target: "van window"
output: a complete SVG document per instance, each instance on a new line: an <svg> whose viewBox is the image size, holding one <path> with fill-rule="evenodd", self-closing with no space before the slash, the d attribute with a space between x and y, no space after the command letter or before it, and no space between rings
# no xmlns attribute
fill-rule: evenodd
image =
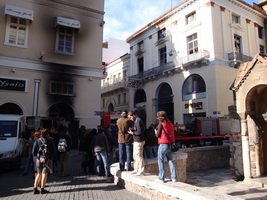
<svg viewBox="0 0 267 200"><path fill-rule="evenodd" d="M17 137L17 128L18 122L16 121L0 121L0 137Z"/></svg>

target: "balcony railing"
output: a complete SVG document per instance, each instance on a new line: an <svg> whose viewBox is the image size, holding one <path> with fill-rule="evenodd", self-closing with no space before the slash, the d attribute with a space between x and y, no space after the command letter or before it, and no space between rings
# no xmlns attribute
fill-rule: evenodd
<svg viewBox="0 0 267 200"><path fill-rule="evenodd" d="M115 90L121 88L127 87L127 83L126 80L120 79L116 79L114 82L110 83L104 83L101 87L102 92L105 92Z"/></svg>
<svg viewBox="0 0 267 200"><path fill-rule="evenodd" d="M167 63L153 68L140 73L129 77L131 79L142 79L147 78L149 77L165 71L167 71L171 69L174 69L175 66L173 62L169 62Z"/></svg>
<svg viewBox="0 0 267 200"><path fill-rule="evenodd" d="M228 53L228 60L231 61L237 61L241 63L246 62L248 62L252 60L253 58L249 56L244 55L241 53L235 52L231 52L233 53Z"/></svg>
<svg viewBox="0 0 267 200"><path fill-rule="evenodd" d="M209 51L205 50L201 50L193 54L190 54L186 56L179 59L179 64L184 65L191 65L189 64L194 63L202 60L207 59L211 56L210 55Z"/></svg>

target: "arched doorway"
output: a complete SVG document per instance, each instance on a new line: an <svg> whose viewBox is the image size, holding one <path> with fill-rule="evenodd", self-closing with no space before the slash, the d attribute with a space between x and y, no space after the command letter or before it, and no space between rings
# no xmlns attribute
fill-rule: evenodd
<svg viewBox="0 0 267 200"><path fill-rule="evenodd" d="M143 121L146 126L146 117L147 119L146 110L146 103L147 99L145 91L142 89L140 89L136 91L134 99L134 107L137 108L138 115Z"/></svg>
<svg viewBox="0 0 267 200"><path fill-rule="evenodd" d="M247 96L246 101L246 112L248 115L247 120L250 140L255 145L255 149L256 161L258 168L258 173L262 175L267 175L267 85L258 85L250 90Z"/></svg>
<svg viewBox="0 0 267 200"><path fill-rule="evenodd" d="M110 113L114 112L114 106L111 102L108 107L108 113Z"/></svg>
<svg viewBox="0 0 267 200"><path fill-rule="evenodd" d="M22 111L21 107L14 103L6 103L0 106L0 114L10 114L23 115L23 109Z"/></svg>
<svg viewBox="0 0 267 200"><path fill-rule="evenodd" d="M158 107L157 111L162 111L160 110L166 111L169 119L173 122L174 122L174 115L173 98L173 94L172 89L168 83L164 83L159 86L158 95Z"/></svg>

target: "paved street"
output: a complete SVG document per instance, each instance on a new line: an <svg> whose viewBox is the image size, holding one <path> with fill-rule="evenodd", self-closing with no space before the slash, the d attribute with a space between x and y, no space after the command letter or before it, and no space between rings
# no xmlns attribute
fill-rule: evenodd
<svg viewBox="0 0 267 200"><path fill-rule="evenodd" d="M106 199L113 200L122 200L120 199L129 200L146 200L142 197L125 189L118 188L113 182L112 180L107 178L84 174L80 164L82 158L81 154L74 150L74 154L71 158L72 165L71 176L69 177L59 177L55 174L49 174L47 185L49 187L45 188L51 192L48 194L43 194L33 195L33 187L34 175L32 174L26 176L22 176L22 169L15 171L0 171L0 199L7 200L20 200L41 199L58 200L79 199L102 200Z"/></svg>

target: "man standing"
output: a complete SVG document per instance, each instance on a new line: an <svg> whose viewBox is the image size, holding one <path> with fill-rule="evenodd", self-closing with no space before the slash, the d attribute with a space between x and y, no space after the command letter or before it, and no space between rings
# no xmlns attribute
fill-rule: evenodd
<svg viewBox="0 0 267 200"><path fill-rule="evenodd" d="M131 165L132 157L132 147L133 139L132 135L128 133L129 128L131 127L133 123L132 122L131 120L127 119L127 114L126 112L122 112L121 116L123 117L117 120L118 132L118 137L119 155L119 162L120 170L122 171L126 170L125 167L125 161L127 161L127 169L128 171L132 171L133 170Z"/></svg>
<svg viewBox="0 0 267 200"><path fill-rule="evenodd" d="M64 126L60 126L59 129L59 141L57 141L58 153L59 168L58 171L60 177L64 177L69 176L70 157L70 149L72 142L71 143L71 138L69 134L68 128Z"/></svg>
<svg viewBox="0 0 267 200"><path fill-rule="evenodd" d="M144 159L143 155L144 151L145 137L144 133L145 127L143 121L137 115L137 111L130 111L128 114L128 118L134 122L134 124L129 133L133 135L133 141L134 139L133 146L133 152L134 166L134 170L133 174L138 175L136 176L144 175Z"/></svg>
<svg viewBox="0 0 267 200"><path fill-rule="evenodd" d="M34 194L39 194L40 192L38 189L38 185L41 183L41 194L49 193L48 192L48 191L44 189L47 181L47 176L50 169L48 165L49 161L52 160L53 156L55 153L55 149L53 141L48 138L49 136L49 132L47 129L43 129L39 132L41 132L41 136L40 138L35 140L32 151L33 156L35 157L36 163L37 172L34 183Z"/></svg>
<svg viewBox="0 0 267 200"><path fill-rule="evenodd" d="M103 129L98 129L98 134L94 137L91 146L92 144L92 149L96 156L97 162L97 171L100 176L101 174L101 167L103 163L104 167L106 177L110 177L111 176L109 166L108 156L109 154L109 147L108 140L105 134Z"/></svg>

